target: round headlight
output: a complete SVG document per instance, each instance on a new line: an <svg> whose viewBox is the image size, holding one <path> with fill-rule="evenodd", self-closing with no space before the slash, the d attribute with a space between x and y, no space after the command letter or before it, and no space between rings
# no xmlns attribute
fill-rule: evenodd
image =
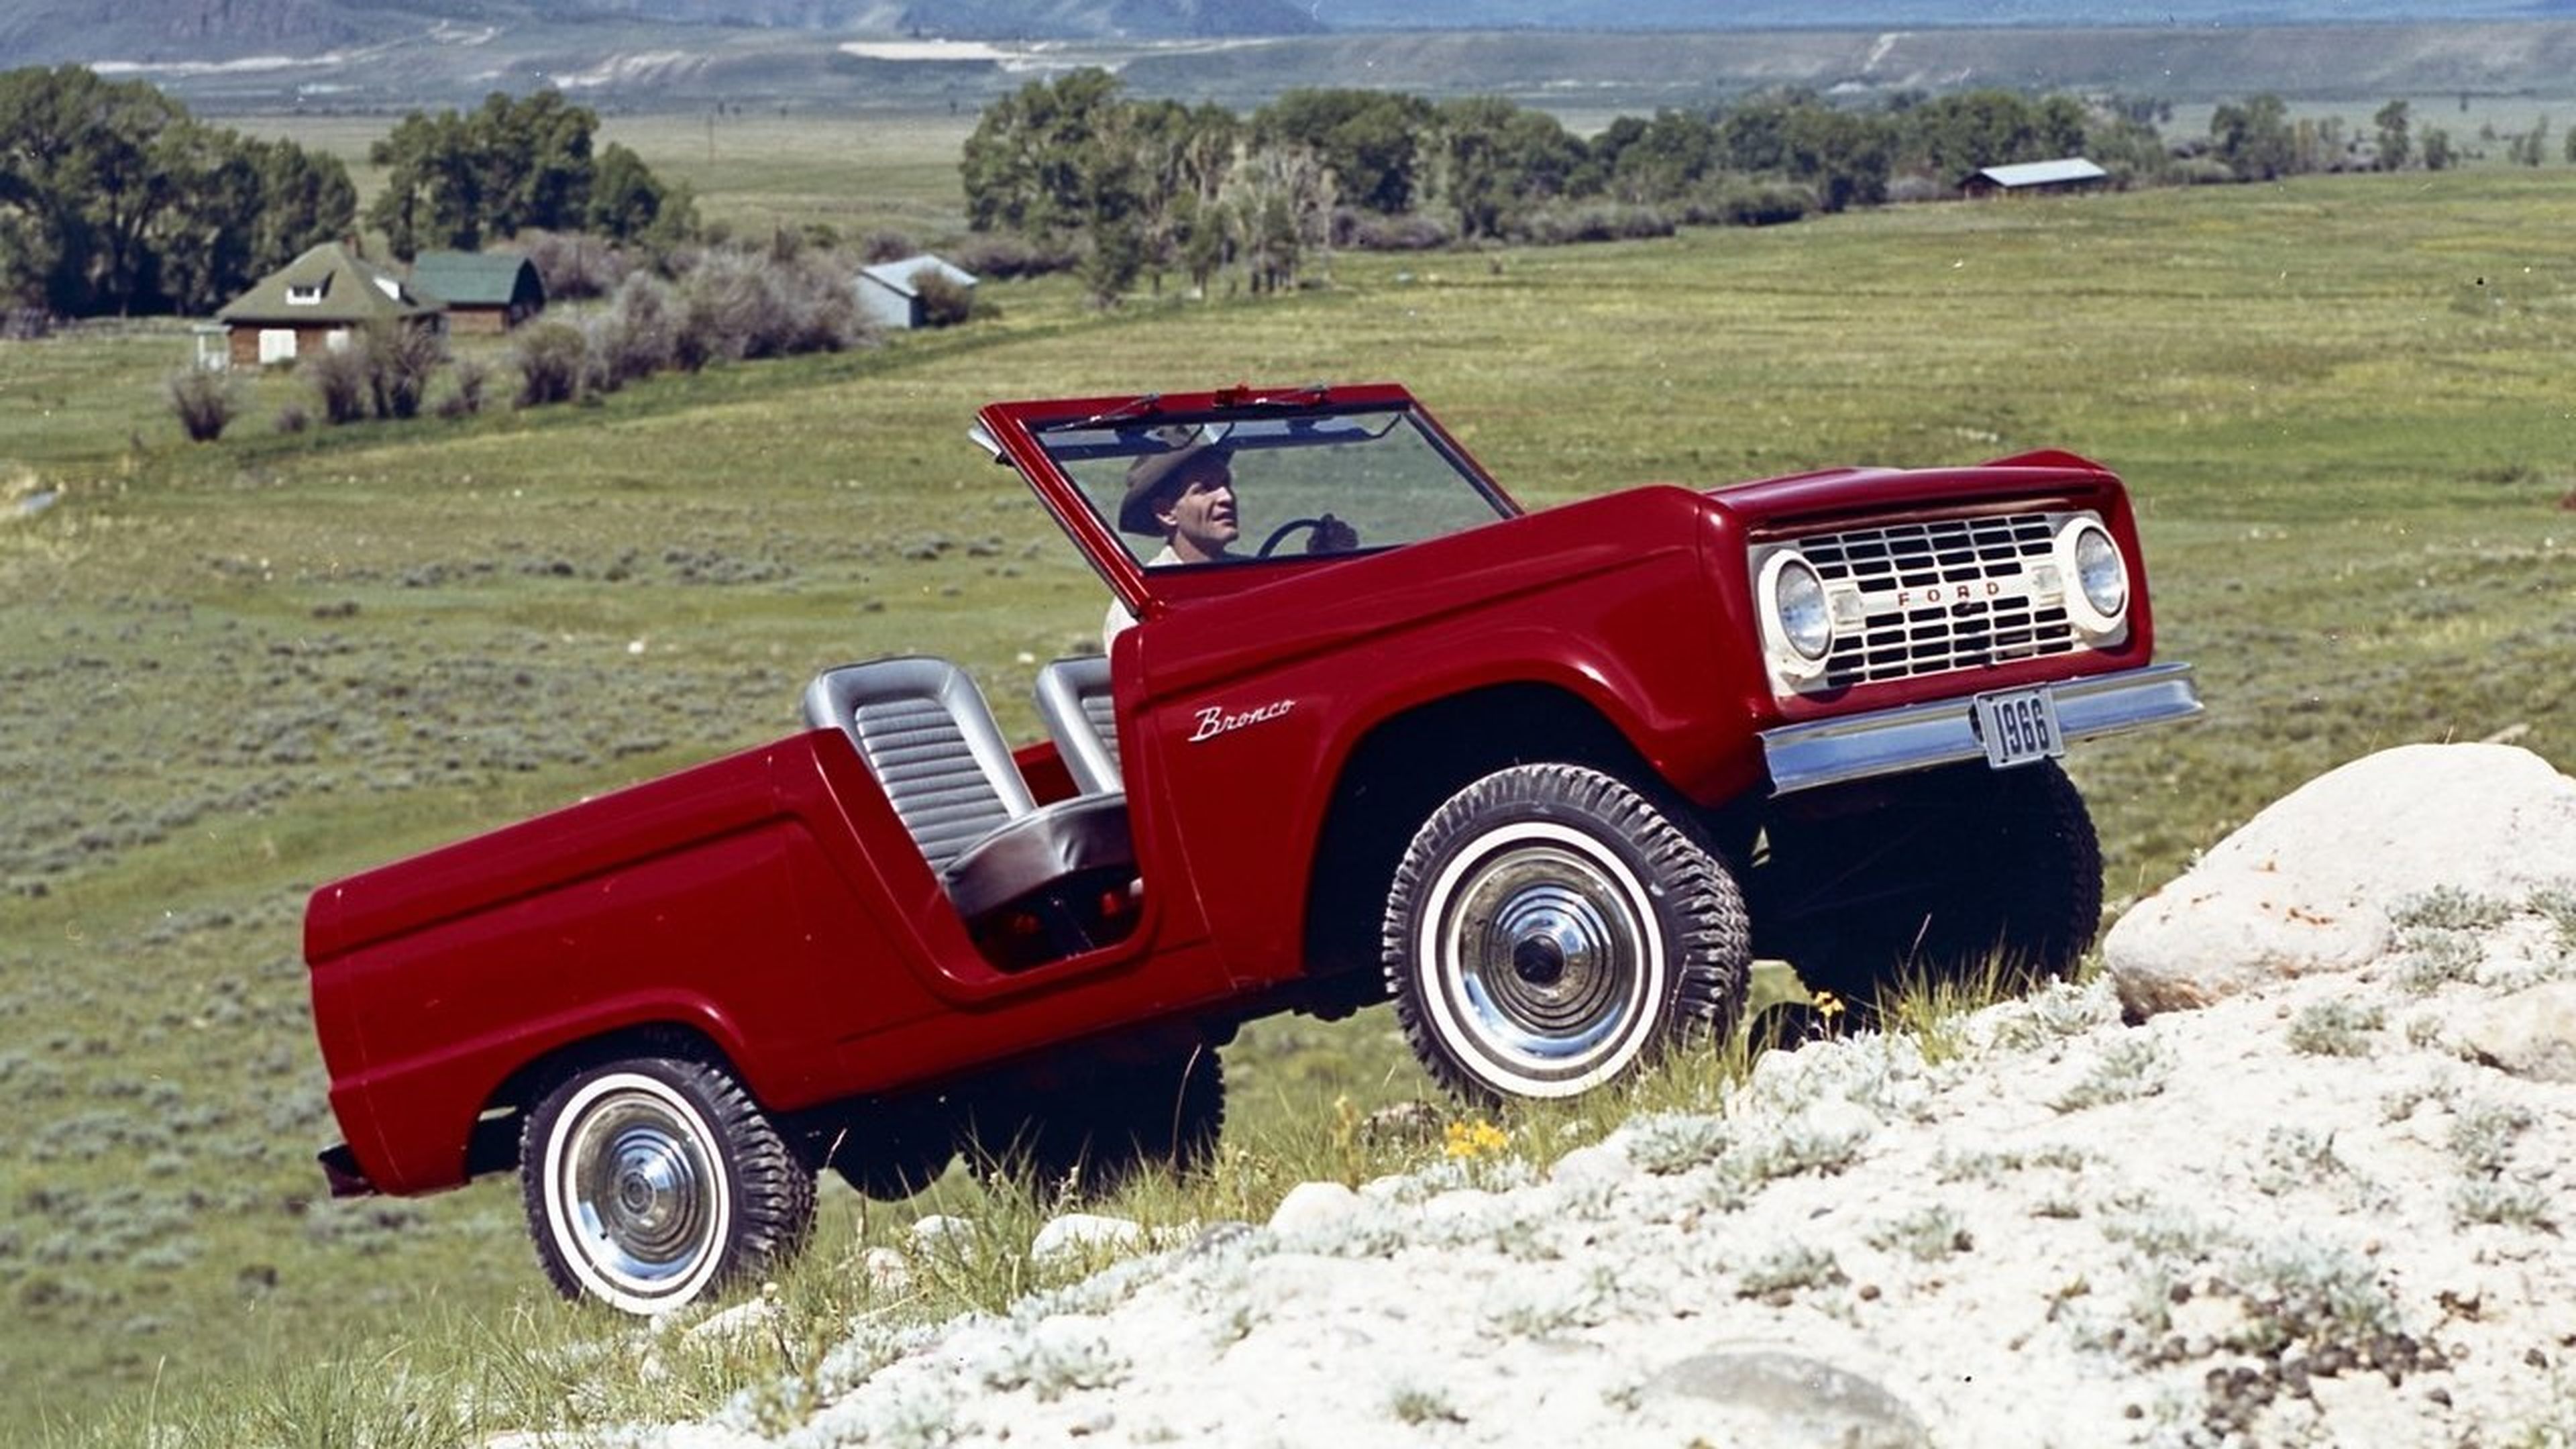
<svg viewBox="0 0 2576 1449"><path fill-rule="evenodd" d="M2129 583L2125 561L2106 527L2097 519L2087 516L2068 524L2061 536L2061 560L2076 583L2076 622L2092 633L2107 633L2119 628L2129 600Z"/></svg>
<svg viewBox="0 0 2576 1449"><path fill-rule="evenodd" d="M1769 598L1780 641L1806 663L1822 662L1834 639L1830 604L1824 584L1813 566L1796 553L1785 553L1772 560Z"/></svg>

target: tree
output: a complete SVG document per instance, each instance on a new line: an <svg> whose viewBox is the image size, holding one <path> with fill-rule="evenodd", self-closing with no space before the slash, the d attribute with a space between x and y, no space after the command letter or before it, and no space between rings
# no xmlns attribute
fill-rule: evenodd
<svg viewBox="0 0 2576 1449"><path fill-rule="evenodd" d="M2383 106L2372 118L2376 129L2377 169L2387 171L2402 169L2406 165L2411 153L2409 103L2402 99L2394 99Z"/></svg>
<svg viewBox="0 0 2576 1449"><path fill-rule="evenodd" d="M617 242L638 242L665 248L696 231L695 204L685 186L663 184L634 151L620 143L611 143L600 153L581 222L586 229Z"/></svg>
<svg viewBox="0 0 2576 1449"><path fill-rule="evenodd" d="M596 178L591 145L599 122L595 112L567 103L560 93L548 88L518 100L494 91L466 123L467 133L484 173L480 183L491 232L505 236L527 229L569 229L581 225Z"/></svg>
<svg viewBox="0 0 2576 1449"><path fill-rule="evenodd" d="M1719 165L1720 146L1717 125L1705 114L1664 109L1648 121L1624 116L1592 141L1592 153L1609 191L1622 200L1640 204L1681 198L1697 188Z"/></svg>
<svg viewBox="0 0 2576 1449"><path fill-rule="evenodd" d="M2241 104L2223 103L2214 110L2209 130L2216 155L2242 180L2274 180L2291 173L2295 163L2296 139L2281 98L2266 92Z"/></svg>
<svg viewBox="0 0 2576 1449"><path fill-rule="evenodd" d="M1117 107L1122 83L1105 70L1086 66L1052 81L1034 81L986 108L964 146L961 172L971 228L979 231L1008 230L1047 239L1079 229L1090 219L1089 202L1099 185L1085 174L1085 166L1106 154L1093 143Z"/></svg>
<svg viewBox="0 0 2576 1449"><path fill-rule="evenodd" d="M26 68L0 75L0 295L65 316L208 309L306 246L346 228L354 211L354 191L341 164L282 142L259 142L196 122L183 107L143 82L109 83L82 67Z"/></svg>
<svg viewBox="0 0 2576 1449"><path fill-rule="evenodd" d="M384 188L368 209L368 221L385 234L393 254L407 262L421 251L440 248L480 249L487 210L482 191L485 170L463 118L452 109L433 117L421 111L410 112L386 138L370 147L370 162L389 169Z"/></svg>
<svg viewBox="0 0 2576 1449"><path fill-rule="evenodd" d="M2549 128L2547 116L2537 117L2532 129L2515 137L2510 148L2511 158L2524 166L2537 167L2541 165L2546 151Z"/></svg>
<svg viewBox="0 0 2576 1449"><path fill-rule="evenodd" d="M2011 91L1989 88L1934 99L1901 114L1905 163L1945 184L1955 184L1990 166L2059 159L2084 153L2087 121L2081 104L2066 96L2051 96L2035 103Z"/></svg>
<svg viewBox="0 0 2576 1449"><path fill-rule="evenodd" d="M1254 148L1303 147L1319 157L1333 173L1338 191L1348 203L1391 216L1411 210L1420 193L1421 138L1432 117L1431 103L1415 96L1375 90L1306 88L1288 90L1253 115L1250 130Z"/></svg>
<svg viewBox="0 0 2576 1449"><path fill-rule="evenodd" d="M2421 138L2421 151L2426 170L2437 171L2448 169L2455 158L2452 140L2447 130L2440 128L2427 128Z"/></svg>
<svg viewBox="0 0 2576 1449"><path fill-rule="evenodd" d="M598 117L548 89L519 100L495 91L473 114L411 112L369 151L371 161L388 169L385 187L368 210L368 221L384 233L394 254L406 260L432 248L478 249L487 238L533 229L569 229L581 226L592 215L597 172L591 149ZM637 159L621 181L630 209L638 189L637 171L653 192L652 218L659 219L663 195Z"/></svg>
<svg viewBox="0 0 2576 1449"><path fill-rule="evenodd" d="M1246 271L1250 291L1276 291L1292 285L1309 251L1327 245L1336 196L1333 172L1321 156L1306 147L1272 147L1253 152L1230 174L1224 208L1232 222L1234 248Z"/></svg>

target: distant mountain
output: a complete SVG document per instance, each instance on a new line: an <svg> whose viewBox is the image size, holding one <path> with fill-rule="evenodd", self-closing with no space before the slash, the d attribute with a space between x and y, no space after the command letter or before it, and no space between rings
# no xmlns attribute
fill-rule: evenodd
<svg viewBox="0 0 2576 1449"><path fill-rule="evenodd" d="M2576 0L2072 0L1730 0L1445 0L1435 5L1412 0L1315 0L1314 17L1334 30L1724 30L2038 27L2189 27L2527 19L2576 13Z"/></svg>
<svg viewBox="0 0 2576 1449"><path fill-rule="evenodd" d="M574 30L636 24L736 30L801 30L865 36L988 39L1172 39L1299 35L1323 31L1307 0L0 0L0 69L31 63L224 61L279 53L308 59L322 53L415 42L425 36L465 44L487 34Z"/></svg>
<svg viewBox="0 0 2576 1449"><path fill-rule="evenodd" d="M1249 107L1294 87L1362 85L1436 96L1487 94L1588 113L1705 105L1768 86L1797 85L1848 97L1989 85L2211 100L2273 90L2295 99L2382 100L2394 96L2561 96L2576 68L2576 0L2012 0L1088 0L0 0L0 68L72 62L151 81L207 115L309 110L386 113L552 87L603 110L669 110L721 105L821 111L975 108L1034 79L1089 65L1115 71L1135 94Z"/></svg>

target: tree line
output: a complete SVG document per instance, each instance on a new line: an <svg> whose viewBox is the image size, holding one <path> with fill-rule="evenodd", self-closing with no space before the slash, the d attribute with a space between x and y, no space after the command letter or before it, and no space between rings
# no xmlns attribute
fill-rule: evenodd
<svg viewBox="0 0 2576 1449"><path fill-rule="evenodd" d="M310 246L353 233L359 219L355 189L342 162L287 141L262 141L196 120L180 103L143 81L112 82L81 66L0 72L0 305L62 317L210 312ZM403 261L432 248L479 249L486 241L536 229L580 231L665 249L695 233L695 207L685 188L663 184L631 149L613 143L594 153L597 115L548 90L519 100L496 93L472 113L413 111L370 151L389 179L365 217Z"/></svg>
<svg viewBox="0 0 2576 1449"><path fill-rule="evenodd" d="M1793 89L1728 104L1619 118L1590 139L1570 134L1552 115L1494 97L1434 100L1398 92L1349 88L1293 89L1245 117L1218 106L1128 98L1110 73L1090 68L1026 85L983 111L960 160L970 224L977 232L1014 235L1068 257L1103 302L1174 270L1201 288L1227 268L1253 291L1292 283L1314 254L1335 246L1415 247L1502 240L1539 242L1667 233L1680 223L1772 223L1820 212L1955 194L1960 182L1986 167L2083 156L2104 167L2114 185L2270 179L2305 171L2452 165L2459 153L2440 129L2413 130L2405 101L2390 102L2367 135L2332 120L2293 120L2277 95L2217 107L2207 137L2170 144L2160 130L2172 107L2153 100L2021 94L1995 87L1939 96L1907 91L1860 109ZM2540 141L2524 136L2513 154L2536 162Z"/></svg>
<svg viewBox="0 0 2576 1449"><path fill-rule="evenodd" d="M208 311L304 248L345 231L355 210L355 190L340 162L284 141L261 141L193 120L182 106L143 81L111 83L80 66L0 72L0 301L61 316Z"/></svg>

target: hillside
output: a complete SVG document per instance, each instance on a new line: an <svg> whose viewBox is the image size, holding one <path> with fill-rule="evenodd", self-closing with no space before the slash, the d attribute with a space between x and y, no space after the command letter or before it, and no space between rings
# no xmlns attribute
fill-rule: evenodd
<svg viewBox="0 0 2576 1449"><path fill-rule="evenodd" d="M2154 928L2238 983L2212 1005L2123 1022L2122 929L2111 938L2112 975L1911 1034L1830 1041L1765 1056L1717 1113L1640 1117L1595 1143L1464 1150L1427 1173L1295 1189L1265 1226L1223 1223L1176 1235L1175 1250L929 1333L856 1332L816 1375L813 1396L753 1390L707 1421L615 1436L635 1449L745 1449L774 1444L1708 1444L2008 1449L2080 1445L2560 1445L2575 1428L2576 1260L2562 1178L2576 1132L2576 783L2519 749L2415 746L2348 764L2263 813L2158 898L2175 904ZM2356 956L2258 955L2193 915L2247 891L2246 862L2279 867L2262 903L2283 926L2331 917L2376 939ZM935 1222L870 1266L889 1286L940 1261ZM756 1301L690 1331L756 1338L772 1309ZM1116 1235L1118 1224L1069 1218L1039 1234L1066 1245Z"/></svg>
<svg viewBox="0 0 2576 1449"><path fill-rule="evenodd" d="M2561 96L2576 70L2576 29L2557 0L2485 0L2427 16L2419 3L2327 4L2309 0L2049 11L1922 0L1794 6L1776 1L1724 8L1722 22L1678 1L1545 7L1504 0L1442 8L1442 29L1421 29L1418 9L1362 0L1317 6L1284 0L735 0L712 6L661 0L442 0L404 7L351 0L197 0L167 6L128 0L0 0L0 65L78 63L153 81L200 108L221 111L392 111L553 86L608 110L692 110L715 105L821 111L972 108L1035 78L1090 64L1120 72L1139 94L1252 105L1291 87L1359 84L1436 95L1491 93L1564 109L1704 104L1770 85L1808 86L1855 97L1979 85L2103 91L2192 103L2274 90L2296 99L2382 100L2393 95Z"/></svg>
<svg viewBox="0 0 2576 1449"><path fill-rule="evenodd" d="M20 52L32 59L83 61L112 76L148 79L205 112L395 112L420 105L470 105L495 88L519 94L550 86L607 112L690 111L714 106L806 113L972 110L1033 80L1092 65L1120 74L1134 94L1251 107L1291 88L1358 84L1430 95L1494 94L1553 109L1593 112L1707 105L1775 85L1815 88L1863 103L1876 96L1987 85L2100 92L2202 103L2271 91L2297 101L2565 97L2576 74L2576 23L2565 20L2432 25L1870 32L1799 30L1688 33L1390 32L1178 39L926 40L854 36L819 45L811 33L651 22L398 25L380 15L362 26L335 11L281 9L274 25L308 27L260 52L222 61L148 59L175 49L114 28Z"/></svg>
<svg viewBox="0 0 2576 1449"><path fill-rule="evenodd" d="M329 1202L311 1154L333 1138L298 943L304 897L315 883L777 736L814 669L884 653L937 652L973 667L1017 740L1033 737L1032 664L1098 634L1101 586L1038 507L963 437L985 402L1239 380L1387 377L1409 382L1525 501L1545 505L1661 478L1698 485L1852 462L1933 465L2064 446L2118 468L2139 500L2162 656L2196 664L2212 711L2201 726L2087 746L2071 763L2100 822L2111 898L2143 897L2300 780L2393 743L2507 734L2560 766L2576 760L2576 478L2566 450L2566 360L2576 345L2570 170L2553 164L2120 194L2021 205L1928 205L1613 245L1332 257L1332 286L1271 297L1139 298L1105 315L1065 279L988 283L999 316L852 355L728 366L633 386L589 405L286 432L288 407L315 407L308 377L249 378L241 418L219 445L186 444L160 393L192 342L183 325L105 324L0 348L0 793L0 1073L15 1113L0 1181L0 1385L19 1412L0 1443L220 1446L312 1441L221 1426L272 1410L387 1426L371 1443L484 1443L391 1429L436 1382L486 1431L700 1420L737 1389L775 1383L786 1349L758 1346L691 1379L637 1379L615 1394L595 1364L532 1369L548 1340L607 1336L545 1293L507 1180L418 1201ZM1430 1096L1383 1011L1339 1023L1256 1022L1230 1053L1229 1204L1190 1215L1267 1222L1294 1181L1343 1173L1339 1157L1270 1175L1334 1122ZM754 116L738 132L678 122L648 154L656 168L693 163L715 203L803 221L870 193L954 210L954 141L898 153L880 125L812 126ZM909 1224L836 1188L809 1270L783 1288L841 1319L866 1308L847 1268ZM2435 1068L2392 1013L2368 1071ZM2147 1029L2180 1050L2205 1028L2186 1012ZM2085 1051L2123 1039L2089 1001ZM172 1406L212 1404L210 1429L171 1424ZM2022 1084L2020 1058L1970 1081ZM1973 1264L2011 1250L1980 1233Z"/></svg>

